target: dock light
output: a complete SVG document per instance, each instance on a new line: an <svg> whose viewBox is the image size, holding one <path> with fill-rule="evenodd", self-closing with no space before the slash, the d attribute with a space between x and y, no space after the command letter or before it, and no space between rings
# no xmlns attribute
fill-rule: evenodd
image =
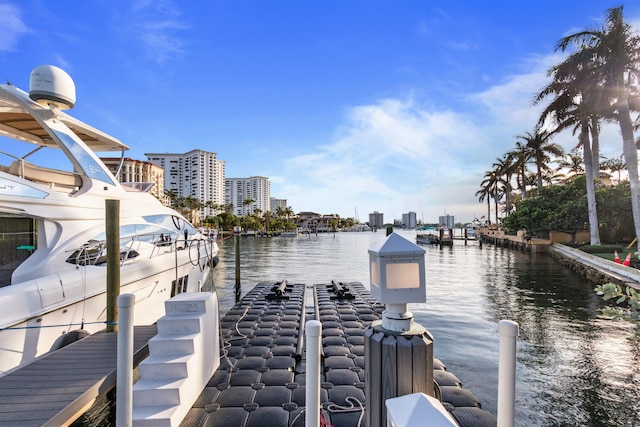
<svg viewBox="0 0 640 427"><path fill-rule="evenodd" d="M396 233L391 233L378 248L369 250L370 266L370 289L372 294L377 300L386 305L386 309L383 313L382 327L390 331L401 332L410 331L413 327L413 314L407 310L407 303L415 303L426 302L425 265L425 250Z"/></svg>

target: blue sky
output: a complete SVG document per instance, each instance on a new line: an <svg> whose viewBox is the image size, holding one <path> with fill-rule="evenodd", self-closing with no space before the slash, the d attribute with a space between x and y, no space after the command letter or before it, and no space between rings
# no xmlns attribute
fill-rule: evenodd
<svg viewBox="0 0 640 427"><path fill-rule="evenodd" d="M76 82L77 107L69 113L116 137L131 147L127 156L144 160L146 152L186 152L194 148L216 152L226 163L227 177L269 176L272 196L287 199L293 210L332 213L368 220L367 213L378 210L388 222L411 210L427 222L436 222L439 215L451 214L464 223L487 213L475 195L486 170L515 145L515 136L533 130L540 108L531 104L532 97L547 83L546 70L562 58L553 49L561 36L602 25L606 9L621 4L599 0L509 1L346 0L301 1L240 0L230 1L112 0L80 1L0 0L0 77L28 91L29 74L36 65L53 64L66 70ZM621 156L622 144L617 128L611 126L603 131L601 143L605 157ZM629 2L624 8L626 20L640 29L640 2ZM576 145L576 138L569 133L554 139L567 150Z"/></svg>

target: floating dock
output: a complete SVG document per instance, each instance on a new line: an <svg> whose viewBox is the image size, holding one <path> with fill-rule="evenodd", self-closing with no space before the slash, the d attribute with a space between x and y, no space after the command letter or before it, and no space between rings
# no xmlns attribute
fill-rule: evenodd
<svg viewBox="0 0 640 427"><path fill-rule="evenodd" d="M183 421L181 427L205 426L210 427L248 427L252 426L289 427L304 426L305 388L304 324L309 320L319 320L322 325L323 360L321 370L321 415L326 425L345 427L364 425L365 397L365 329L372 321L380 319L383 308L360 283L333 283L316 285L259 283L221 319L221 341L223 345L221 364ZM434 362L435 393L462 427L496 426L496 419L494 415L482 409L479 401L472 393L462 387L460 382L437 358Z"/></svg>
<svg viewBox="0 0 640 427"><path fill-rule="evenodd" d="M265 427L300 427L305 425L305 380L306 368L304 326L308 320L318 320L322 323L321 414L325 426L348 427L365 425L365 330L370 323L380 319L384 306L375 300L364 286L358 282L309 285L282 282L276 284L263 282L257 285L220 320L221 360L220 365L181 423L180 427ZM103 396L115 386L117 333L99 332L40 358L25 367L0 378L0 427L53 426L67 425L88 409L96 399ZM480 402L438 359L434 359L434 392L461 427L496 426L496 416L481 408ZM147 343L158 332L155 326L135 327L134 367L149 354Z"/></svg>

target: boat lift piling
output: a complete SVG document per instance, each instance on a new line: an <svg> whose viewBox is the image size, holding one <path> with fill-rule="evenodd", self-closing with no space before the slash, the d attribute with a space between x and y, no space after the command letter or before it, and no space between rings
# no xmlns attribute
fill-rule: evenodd
<svg viewBox="0 0 640 427"><path fill-rule="evenodd" d="M497 419L497 427L513 427L515 416L515 396L516 352L516 341L519 334L519 324L510 320L499 320L500 345L499 358L499 371Z"/></svg>
<svg viewBox="0 0 640 427"><path fill-rule="evenodd" d="M240 226L234 226L233 231L235 238L235 303L240 302L241 296L241 283L240 260L240 242L241 230L242 230Z"/></svg>
<svg viewBox="0 0 640 427"><path fill-rule="evenodd" d="M135 295L131 294L124 294L119 296L117 300L119 311L119 324L121 327L118 332L117 343L116 400L116 427L132 427L133 387L133 368L134 338L134 328L133 319L134 313Z"/></svg>
<svg viewBox="0 0 640 427"><path fill-rule="evenodd" d="M306 409L305 418L305 425L308 427L319 427L320 423L320 399L321 363L322 333L322 325L320 321L316 320L309 320L305 326L305 334L307 338L307 351L305 400Z"/></svg>

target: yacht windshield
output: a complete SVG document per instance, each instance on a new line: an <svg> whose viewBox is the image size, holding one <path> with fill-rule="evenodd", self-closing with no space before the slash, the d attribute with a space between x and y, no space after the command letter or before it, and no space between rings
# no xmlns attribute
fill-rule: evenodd
<svg viewBox="0 0 640 427"><path fill-rule="evenodd" d="M182 218L174 215L150 215L148 216L144 216L144 219L149 222L155 224L174 230L178 230L183 232L186 230L190 236L197 233L197 230L189 222Z"/></svg>

